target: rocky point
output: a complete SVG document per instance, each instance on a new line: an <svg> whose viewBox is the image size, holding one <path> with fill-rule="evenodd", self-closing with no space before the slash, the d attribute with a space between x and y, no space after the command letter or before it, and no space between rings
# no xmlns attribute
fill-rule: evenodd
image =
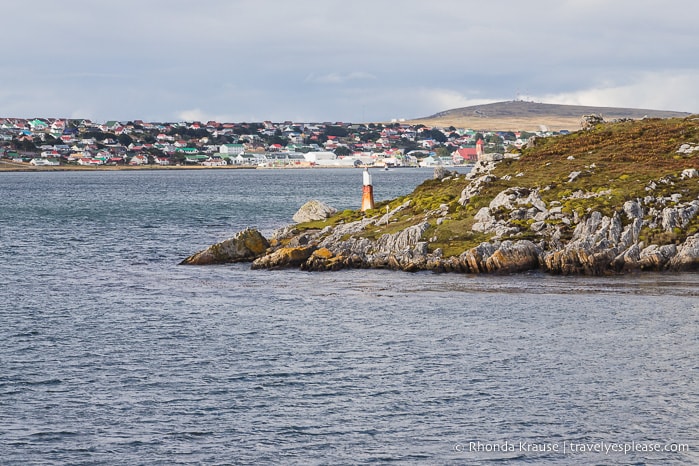
<svg viewBox="0 0 699 466"><path fill-rule="evenodd" d="M682 119L603 122L596 118L585 118L580 132L554 138L538 138L519 152L483 158L466 175L436 169L435 178L420 185L411 195L380 204L366 212L341 213L312 200L295 215L297 223L279 230L268 240L255 240L256 245L267 244L265 251L231 255L235 259L252 260L252 268L296 268L315 271L336 270L344 268L383 268L407 271L429 270L443 272L480 273L511 273L537 269L548 273L598 275L644 271L699 271L699 186L698 165L699 129L696 117Z"/></svg>

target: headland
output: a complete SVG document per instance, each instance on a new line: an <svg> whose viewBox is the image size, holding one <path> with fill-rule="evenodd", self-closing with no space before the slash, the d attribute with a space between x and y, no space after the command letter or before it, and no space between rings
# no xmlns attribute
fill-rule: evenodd
<svg viewBox="0 0 699 466"><path fill-rule="evenodd" d="M682 118L629 120L607 123L598 118L587 119L584 130L548 138L532 137L524 147L501 154L485 154L467 175L436 168L434 179L424 182L409 195L381 203L364 212L349 210L325 214L320 218L291 225L276 232L254 256L253 268L291 267L317 271L350 268L384 268L408 271L429 270L443 272L482 273L508 273L539 269L548 273L600 275L641 271L680 271L699 270L699 116ZM227 262L230 258L214 254L214 262ZM240 237L250 240L248 231Z"/></svg>

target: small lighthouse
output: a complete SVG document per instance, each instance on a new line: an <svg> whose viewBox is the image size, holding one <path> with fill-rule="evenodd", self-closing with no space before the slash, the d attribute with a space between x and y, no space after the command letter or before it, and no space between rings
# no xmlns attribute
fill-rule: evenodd
<svg viewBox="0 0 699 466"><path fill-rule="evenodd" d="M363 190L361 208L360 210L363 212L370 209L374 209L373 187L372 182L371 174L369 172L368 168L365 168L363 174Z"/></svg>

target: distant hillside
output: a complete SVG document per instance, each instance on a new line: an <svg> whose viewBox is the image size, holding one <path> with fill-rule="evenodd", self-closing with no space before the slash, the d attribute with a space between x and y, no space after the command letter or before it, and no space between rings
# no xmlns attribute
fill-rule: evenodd
<svg viewBox="0 0 699 466"><path fill-rule="evenodd" d="M520 130L535 131L544 126L553 131L565 129L576 130L580 128L580 120L583 115L598 114L607 120L623 118L640 119L644 117L659 118L686 117L690 113L641 109L547 104L542 103L521 101L508 101L460 108L444 111L428 117L412 120L411 123L417 124L421 123L430 126L449 126L462 127L483 130Z"/></svg>

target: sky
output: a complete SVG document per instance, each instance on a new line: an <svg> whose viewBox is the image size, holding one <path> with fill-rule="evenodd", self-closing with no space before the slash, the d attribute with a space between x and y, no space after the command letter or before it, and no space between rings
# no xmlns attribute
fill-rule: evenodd
<svg viewBox="0 0 699 466"><path fill-rule="evenodd" d="M516 99L552 103L699 112L699 3L694 0L428 0L290 0L125 0L111 1L77 0L34 0L30 2L6 2L2 9L2 54L0 60L0 117L88 118L100 123L107 120L260 122L264 120L306 122L378 122L425 117L451 108Z"/></svg>

